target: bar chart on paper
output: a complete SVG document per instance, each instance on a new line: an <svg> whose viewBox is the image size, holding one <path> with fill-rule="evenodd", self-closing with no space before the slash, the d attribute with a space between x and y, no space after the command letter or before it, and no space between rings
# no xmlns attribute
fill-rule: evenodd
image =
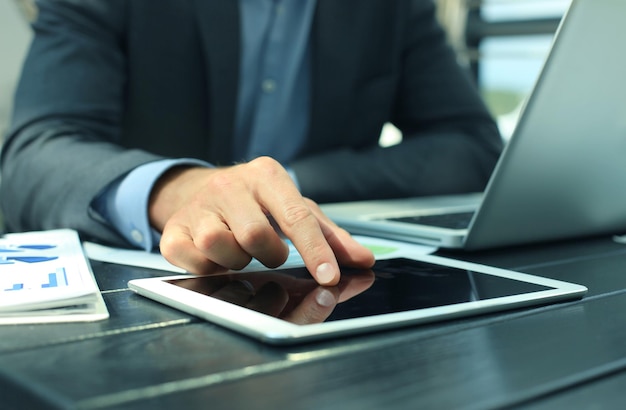
<svg viewBox="0 0 626 410"><path fill-rule="evenodd" d="M4 292L12 292L67 287L69 283L66 268L52 261L58 261L58 250L55 245L41 244L2 244L0 248L0 263L3 267L0 271L0 290Z"/></svg>
<svg viewBox="0 0 626 410"><path fill-rule="evenodd" d="M41 323L100 320L108 317L107 309L85 255L77 232L65 229L7 234L0 238L0 325L24 323Z"/></svg>
<svg viewBox="0 0 626 410"><path fill-rule="evenodd" d="M66 270L62 267L58 267L54 272L50 272L47 270L38 271L32 270L20 276L17 282L15 276L4 278L7 283L0 282L0 288L4 291L13 291L54 288L61 287L67 287L69 284Z"/></svg>

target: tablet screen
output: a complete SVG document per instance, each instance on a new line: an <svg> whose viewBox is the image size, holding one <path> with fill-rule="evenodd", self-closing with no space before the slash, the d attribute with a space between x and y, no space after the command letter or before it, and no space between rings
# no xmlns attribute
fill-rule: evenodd
<svg viewBox="0 0 626 410"><path fill-rule="evenodd" d="M167 280L172 284L297 324L315 323L379 315L502 297L554 289L550 287L469 270L409 259L379 260L371 270L343 269L340 283L335 287L323 288L315 282L305 268L295 268L256 272L247 272ZM296 314L312 309L303 309L303 305L314 303L314 296L326 291L334 298L333 306L322 315Z"/></svg>

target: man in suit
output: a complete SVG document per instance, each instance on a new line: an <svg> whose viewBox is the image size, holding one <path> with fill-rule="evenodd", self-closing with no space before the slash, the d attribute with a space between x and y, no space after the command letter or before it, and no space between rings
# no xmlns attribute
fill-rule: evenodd
<svg viewBox="0 0 626 410"><path fill-rule="evenodd" d="M17 91L12 126L2 153L2 206L8 229L15 231L67 227L76 229L86 238L150 249L158 245L168 261L199 274L244 267L253 256L268 266L281 265L288 251L274 227L291 239L313 275L322 285L338 282L338 263L359 266L372 265L373 256L325 217L314 202L324 202L482 191L502 147L497 129L466 73L459 67L434 16L434 6L430 0L161 0L40 0L38 17L33 24L35 35ZM377 142L385 122L393 123L404 133L401 145L383 148Z"/></svg>

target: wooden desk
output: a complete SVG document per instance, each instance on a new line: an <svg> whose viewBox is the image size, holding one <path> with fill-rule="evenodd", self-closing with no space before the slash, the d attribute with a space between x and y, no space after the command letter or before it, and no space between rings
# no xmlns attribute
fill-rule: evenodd
<svg viewBox="0 0 626 410"><path fill-rule="evenodd" d="M0 328L0 408L166 409L366 409L397 408L478 409L522 406L539 409L585 408L598 403L610 408L622 407L626 372L626 246L614 243L608 237L479 253L439 253L444 255L584 284L590 293L581 301L520 310L293 347L270 347L131 293L125 288L128 279L163 274L152 270L94 262L93 267L112 317L107 321L77 324L5 326Z"/></svg>

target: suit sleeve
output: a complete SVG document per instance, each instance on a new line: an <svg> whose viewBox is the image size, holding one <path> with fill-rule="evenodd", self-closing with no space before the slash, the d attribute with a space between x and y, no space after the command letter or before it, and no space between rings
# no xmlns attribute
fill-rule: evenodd
<svg viewBox="0 0 626 410"><path fill-rule="evenodd" d="M2 181L0 196L6 225L9 230L18 231L48 229L63 227L76 229L89 238L99 238L115 244L125 244L124 240L90 209L90 203L107 185L137 166L160 158L140 150L127 150L118 145L124 83L124 59L122 53L121 27L124 19L123 1L113 0L104 2L91 0L39 1L39 15L33 26L35 36L25 62L16 93L12 126L4 145L1 159Z"/></svg>
<svg viewBox="0 0 626 410"><path fill-rule="evenodd" d="M388 120L402 131L403 140L400 145L384 148L376 144L358 148L347 147L303 158L291 164L300 184L303 194L319 202L331 202L360 199L376 199L483 191L502 149L502 141L497 128L468 73L458 65L455 55L447 44L444 33L436 21L432 2L415 0L405 2L408 9L398 13L396 23L400 31L396 38L401 42L400 67L394 80L392 104ZM347 118L346 121L359 121L359 118Z"/></svg>

